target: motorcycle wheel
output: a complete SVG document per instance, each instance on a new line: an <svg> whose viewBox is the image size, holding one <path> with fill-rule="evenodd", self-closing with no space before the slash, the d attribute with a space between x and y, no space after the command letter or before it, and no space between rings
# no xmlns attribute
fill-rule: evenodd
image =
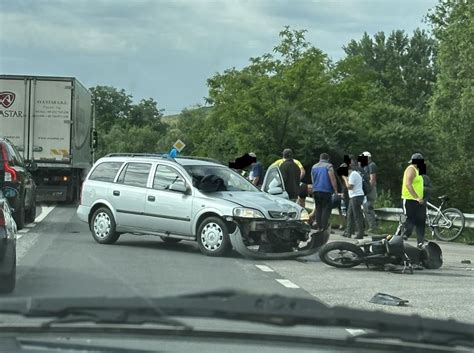
<svg viewBox="0 0 474 353"><path fill-rule="evenodd" d="M359 247L352 243L336 241L337 242L332 242L325 245L319 250L319 256L322 262L330 266L341 268L348 268L357 266L363 262L364 253Z"/></svg>

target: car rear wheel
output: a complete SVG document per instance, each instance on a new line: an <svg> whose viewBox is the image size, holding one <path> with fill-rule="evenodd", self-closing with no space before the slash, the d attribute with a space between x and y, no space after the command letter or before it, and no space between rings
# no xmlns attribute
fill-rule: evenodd
<svg viewBox="0 0 474 353"><path fill-rule="evenodd" d="M36 197L33 201L31 206L25 214L25 218L26 222L31 223L35 221L36 217Z"/></svg>
<svg viewBox="0 0 474 353"><path fill-rule="evenodd" d="M116 224L113 216L111 211L105 207L101 207L95 211L91 219L90 227L93 238L100 244L112 244L116 242L119 238L120 234L116 232Z"/></svg>
<svg viewBox="0 0 474 353"><path fill-rule="evenodd" d="M198 244L201 252L208 256L225 256L231 249L231 245L227 226L223 220L217 217L207 217L200 225L198 229L197 238Z"/></svg>
<svg viewBox="0 0 474 353"><path fill-rule="evenodd" d="M17 226L17 229L20 230L24 228L25 224L25 213L24 198L21 202L20 200L20 205L18 209L14 214L13 216Z"/></svg>
<svg viewBox="0 0 474 353"><path fill-rule="evenodd" d="M14 290L16 283L16 252L15 243L11 242L7 247L5 255L2 262L0 262L0 293L10 293Z"/></svg>

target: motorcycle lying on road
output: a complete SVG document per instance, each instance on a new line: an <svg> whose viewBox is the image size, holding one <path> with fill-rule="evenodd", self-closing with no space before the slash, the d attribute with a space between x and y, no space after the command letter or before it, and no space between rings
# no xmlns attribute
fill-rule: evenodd
<svg viewBox="0 0 474 353"><path fill-rule="evenodd" d="M439 269L442 265L443 261L441 248L435 243L431 241L419 248L411 245L406 242L402 236L406 220L401 216L398 228L394 235L374 237L371 239L361 239L354 243L343 241L337 241L328 243L321 247L319 251L319 256L322 262L333 267L344 268L348 268L357 266L363 263L369 268L372 266L380 269L384 269L386 265L403 266L402 273L408 271L413 274L413 266L429 269Z"/></svg>

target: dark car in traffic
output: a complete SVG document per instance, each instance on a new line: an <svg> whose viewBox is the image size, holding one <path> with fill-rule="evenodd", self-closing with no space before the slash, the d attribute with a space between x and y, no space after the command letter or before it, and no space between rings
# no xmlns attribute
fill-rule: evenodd
<svg viewBox="0 0 474 353"><path fill-rule="evenodd" d="M4 196L7 198L13 210L13 216L18 229L22 229L26 223L33 222L36 217L36 185L32 175L29 170L34 168L34 165L25 163L21 155L12 143L6 138L0 136L0 186L2 187Z"/></svg>
<svg viewBox="0 0 474 353"><path fill-rule="evenodd" d="M16 233L17 229L16 224L12 216L8 201L4 196L0 188L0 293L9 293L13 291L15 287L16 279Z"/></svg>

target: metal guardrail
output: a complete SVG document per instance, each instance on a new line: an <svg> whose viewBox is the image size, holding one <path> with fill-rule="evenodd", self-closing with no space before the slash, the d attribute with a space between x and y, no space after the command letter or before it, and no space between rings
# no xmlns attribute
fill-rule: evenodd
<svg viewBox="0 0 474 353"><path fill-rule="evenodd" d="M403 213L401 208L380 208L374 210L378 219L386 221L390 221L399 222L399 215ZM474 228L474 214L468 214L464 213L465 219L465 228ZM306 198L306 208L312 210L314 207L314 201L310 198ZM338 215L338 211L336 209L332 209L332 214ZM436 214L429 210L430 214Z"/></svg>

